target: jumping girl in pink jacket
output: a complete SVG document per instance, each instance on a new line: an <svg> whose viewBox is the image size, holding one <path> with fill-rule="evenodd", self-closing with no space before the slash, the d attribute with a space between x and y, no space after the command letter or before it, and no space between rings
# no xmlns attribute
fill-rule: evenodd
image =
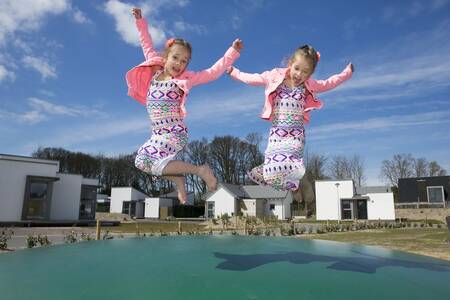
<svg viewBox="0 0 450 300"><path fill-rule="evenodd" d="M210 191L216 190L217 180L208 165L197 166L175 159L176 155L187 145L188 138L187 128L183 121L186 115L185 102L191 87L214 80L220 77L224 72L238 57L243 45L241 40L236 39L223 57L218 60L213 66L200 72L187 71L186 68L191 58L192 50L191 45L183 39L169 39L162 54L157 53L153 47L152 40L149 34L147 22L143 19L139 8L134 8L132 12L136 20L136 24L140 35L140 39L145 58L144 62L127 72L126 77L129 95L147 107L152 126L152 134L149 140L139 148L135 161L136 167L143 171L154 175L161 176L174 182L178 189L178 197L181 203L185 203L186 199L185 180L183 176L187 173L194 174L202 178Z"/></svg>
<svg viewBox="0 0 450 300"><path fill-rule="evenodd" d="M316 98L316 94L332 89L351 77L354 70L353 65L349 64L341 73L324 80L315 80L310 77L313 73L320 56L318 52L308 44L297 49L291 57L287 68L278 68L258 74L252 74L244 73L233 67L227 70L231 77L248 84L265 86L265 103L261 117L272 122L269 134L269 139L266 151L264 164L256 167L247 173L250 179L261 185L269 185L278 190L298 190L299 182L305 172L303 157L305 140L304 123L309 123L309 111L322 108L322 102Z"/></svg>

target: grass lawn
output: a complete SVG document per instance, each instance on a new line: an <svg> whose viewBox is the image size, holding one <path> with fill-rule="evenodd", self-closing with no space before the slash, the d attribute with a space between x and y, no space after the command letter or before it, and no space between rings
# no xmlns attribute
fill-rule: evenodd
<svg viewBox="0 0 450 300"><path fill-rule="evenodd" d="M138 222L139 230L142 233L157 233L164 232L162 233L170 232L174 232L178 231L178 222L165 223L151 222L153 223L143 222ZM136 223L122 223L118 226L106 227L102 227L102 231L107 231L117 233L136 233L137 230ZM205 230L205 226L196 224L188 223L182 223L182 231L200 231Z"/></svg>
<svg viewBox="0 0 450 300"><path fill-rule="evenodd" d="M450 261L450 245L447 241L450 237L450 233L448 229L426 228L411 228L406 229L382 229L361 231L332 233L318 234L302 235L301 238L308 239L317 239L368 245L380 246L391 249L404 251L418 254L430 256Z"/></svg>

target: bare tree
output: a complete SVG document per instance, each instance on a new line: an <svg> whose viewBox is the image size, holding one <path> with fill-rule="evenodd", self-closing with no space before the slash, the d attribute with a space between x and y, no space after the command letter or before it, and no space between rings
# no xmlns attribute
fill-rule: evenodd
<svg viewBox="0 0 450 300"><path fill-rule="evenodd" d="M361 187L364 183L366 178L364 172L364 162L362 158L358 155L354 155L350 160L351 176L357 187Z"/></svg>
<svg viewBox="0 0 450 300"><path fill-rule="evenodd" d="M197 165L202 165L210 163L208 158L209 154L209 145L206 139L204 137L203 139L190 142L186 148L186 156L188 161L192 164ZM200 178L194 175L190 174L187 177L187 181L192 184L193 190L196 195L204 194L207 190L206 185Z"/></svg>
<svg viewBox="0 0 450 300"><path fill-rule="evenodd" d="M215 137L210 144L211 163L214 170L215 170L219 180L226 183L236 183L237 163L240 154L239 147L240 141L238 138L230 136L224 136L222 137Z"/></svg>
<svg viewBox="0 0 450 300"><path fill-rule="evenodd" d="M411 154L397 154L393 156L392 160L383 160L381 170L381 178L385 179L389 183L396 188L398 185L398 178L408 178L414 176L413 163L413 159Z"/></svg>
<svg viewBox="0 0 450 300"><path fill-rule="evenodd" d="M428 165L429 165L426 159L425 158L421 158L415 159L414 157L413 162L413 169L414 171L413 176L418 177L422 177L427 176L428 172Z"/></svg>
<svg viewBox="0 0 450 300"><path fill-rule="evenodd" d="M352 166L350 160L348 159L344 156L340 155L337 155L332 157L330 162L328 164L328 172L331 178L336 179L348 179L352 178Z"/></svg>
<svg viewBox="0 0 450 300"><path fill-rule="evenodd" d="M428 172L429 176L444 176L447 174L446 170L441 167L436 161L431 161L428 165Z"/></svg>

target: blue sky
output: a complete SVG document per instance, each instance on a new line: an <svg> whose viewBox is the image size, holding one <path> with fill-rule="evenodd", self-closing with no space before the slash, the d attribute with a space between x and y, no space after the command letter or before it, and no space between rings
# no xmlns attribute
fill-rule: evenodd
<svg viewBox="0 0 450 300"><path fill-rule="evenodd" d="M368 184L381 184L379 177L381 161L399 153L410 153L415 157L424 157L429 161L434 160L450 172L450 4L449 0L413 1L308 1L221 0L102 1L62 0L0 0L0 153L29 155L39 146L59 147L94 154L116 155L135 151L149 137L149 123L145 109L126 95L125 72L143 60L130 8L140 6L149 22L156 47L160 48L168 37L183 37L193 44L193 56L188 69L199 70L208 67L219 58L238 36L244 41L244 50L235 65L243 71L260 72L279 66L298 46L308 43L321 52L321 58L313 78L322 79L341 71L349 61L354 63L356 71L352 79L333 91L321 94L325 108L312 113L306 141L308 152L329 156L359 154L364 160ZM247 86L224 76L218 80L195 88L191 92L187 102L188 116L186 120L189 127L191 140L229 134L242 137L251 132L260 132L265 138L270 124L258 118L264 101L262 88Z"/></svg>

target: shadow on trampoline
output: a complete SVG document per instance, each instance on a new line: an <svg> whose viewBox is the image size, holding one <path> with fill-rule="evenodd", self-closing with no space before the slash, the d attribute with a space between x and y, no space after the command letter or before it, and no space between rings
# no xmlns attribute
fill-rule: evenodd
<svg viewBox="0 0 450 300"><path fill-rule="evenodd" d="M217 265L216 268L225 270L240 271L247 271L266 264L285 261L295 264L307 264L317 262L330 262L326 269L364 273L371 274L376 273L377 269L384 267L418 268L438 272L450 272L450 264L442 264L393 259L358 253L364 256L345 257L321 255L316 255L303 252L292 252L268 254L239 255L214 252L215 257L225 260Z"/></svg>

